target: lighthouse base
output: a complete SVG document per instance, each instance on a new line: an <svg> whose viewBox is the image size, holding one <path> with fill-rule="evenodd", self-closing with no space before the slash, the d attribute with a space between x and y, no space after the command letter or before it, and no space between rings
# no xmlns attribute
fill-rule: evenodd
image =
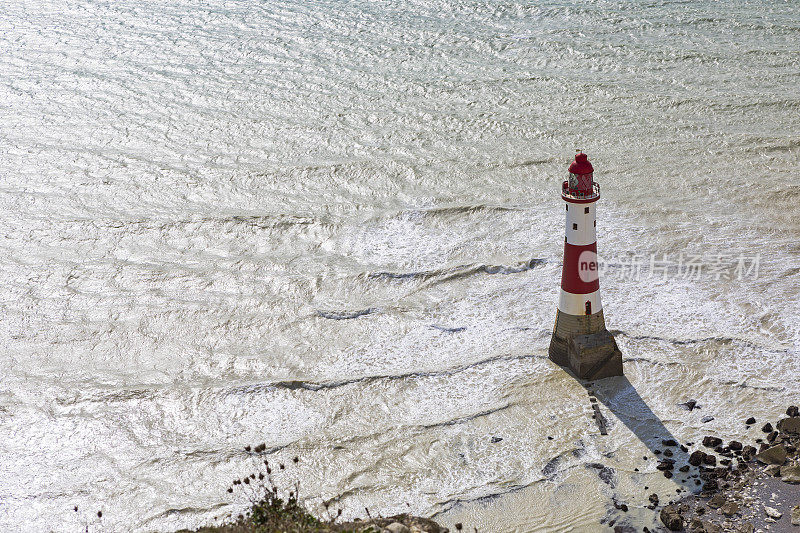
<svg viewBox="0 0 800 533"><path fill-rule="evenodd" d="M623 375L622 356L613 337L606 329L602 310L591 315L572 315L557 311L556 321L549 351L549 358L561 366L568 367L578 378L591 380Z"/></svg>

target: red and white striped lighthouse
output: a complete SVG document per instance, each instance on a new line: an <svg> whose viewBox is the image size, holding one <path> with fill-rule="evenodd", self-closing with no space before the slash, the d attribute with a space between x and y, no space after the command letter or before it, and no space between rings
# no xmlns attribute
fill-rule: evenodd
<svg viewBox="0 0 800 533"><path fill-rule="evenodd" d="M606 329L599 291L599 276L596 239L596 204L600 197L599 185L593 181L593 168L586 155L579 150L569 168L569 178L562 183L561 196L565 203L566 218L564 251L561 284L556 320L549 350L550 359L562 366L568 366L579 378L594 379L622 374L621 354L613 338Z"/></svg>

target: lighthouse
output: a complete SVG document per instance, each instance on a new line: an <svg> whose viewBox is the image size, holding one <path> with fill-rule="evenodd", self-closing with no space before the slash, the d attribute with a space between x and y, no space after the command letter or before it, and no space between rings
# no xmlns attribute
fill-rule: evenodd
<svg viewBox="0 0 800 533"><path fill-rule="evenodd" d="M600 187L593 179L593 167L584 153L579 150L569 168L569 178L562 183L561 196L565 205L565 239L560 293L553 332L549 349L549 356L552 361L571 370L578 378L590 380L613 376L622 375L622 356L613 337L606 329L599 289L599 276L596 237L596 208L600 195Z"/></svg>

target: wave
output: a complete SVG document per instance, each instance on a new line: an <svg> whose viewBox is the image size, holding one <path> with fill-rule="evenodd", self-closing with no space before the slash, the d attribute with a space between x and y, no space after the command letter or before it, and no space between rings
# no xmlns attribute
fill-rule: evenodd
<svg viewBox="0 0 800 533"><path fill-rule="evenodd" d="M365 273L358 276L373 280L414 280L427 281L434 280L437 284L479 274L504 274L504 275L521 273L545 264L549 260L542 258L532 258L512 265L471 264L459 265L448 268L421 271L401 272L381 271Z"/></svg>
<svg viewBox="0 0 800 533"><path fill-rule="evenodd" d="M368 308L366 309L351 311L342 311L330 310L332 311L315 310L316 315L325 318L335 320L348 320L374 313L379 312L379 308Z"/></svg>

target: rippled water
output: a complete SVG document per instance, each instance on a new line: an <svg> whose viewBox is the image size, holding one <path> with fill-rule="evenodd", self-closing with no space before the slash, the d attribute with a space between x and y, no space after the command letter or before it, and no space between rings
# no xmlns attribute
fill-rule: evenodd
<svg viewBox="0 0 800 533"><path fill-rule="evenodd" d="M666 499L681 486L641 459L668 433L685 443L706 432L745 438L744 417L773 418L800 395L800 136L800 5L796 2L691 1L522 3L477 1L345 2L31 1L6 3L0 11L0 136L0 526L6 531L163 531L199 525L246 508L246 499L227 495L228 483L253 468L243 446L264 442L274 462L300 455L301 465L278 480L288 485L297 477L311 508L332 497L347 517L361 515L365 506L385 514L409 510L488 531L594 531L617 514L611 501L627 502L632 523L648 522L647 494L656 490ZM601 285L607 321L624 352L626 379L610 379L594 387L611 430L600 436L585 388L545 358L557 302L564 211L557 191L575 147L589 152L603 193L598 216L599 250L611 263ZM678 262L681 253L720 256L728 277L631 276L622 259L653 254ZM738 279L732 267L741 255L759 258L759 269ZM703 408L687 413L676 404L695 397Z"/></svg>

